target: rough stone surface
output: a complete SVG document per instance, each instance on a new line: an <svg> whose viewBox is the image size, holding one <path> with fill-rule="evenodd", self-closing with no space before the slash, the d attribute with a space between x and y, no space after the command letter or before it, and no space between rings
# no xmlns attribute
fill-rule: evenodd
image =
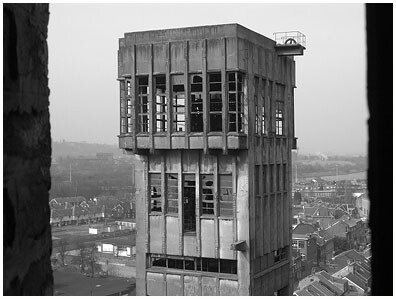
<svg viewBox="0 0 396 299"><path fill-rule="evenodd" d="M3 159L4 163L3 168L3 289L4 295L53 295L53 282L50 258L52 247L49 219L48 192L51 185L50 173L51 155L51 145L48 100L49 95L48 80L47 28L49 17L49 4L12 4L3 4L3 47L4 51L3 62L3 94L4 98L3 107L4 140Z"/></svg>

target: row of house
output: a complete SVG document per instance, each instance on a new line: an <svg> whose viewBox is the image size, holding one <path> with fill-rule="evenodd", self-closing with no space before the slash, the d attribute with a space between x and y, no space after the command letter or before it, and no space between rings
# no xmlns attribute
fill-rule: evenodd
<svg viewBox="0 0 396 299"><path fill-rule="evenodd" d="M313 271L320 269L331 263L334 253L340 251L339 244L334 241L345 243L345 249L360 249L368 244L366 228L366 223L359 219L349 219L344 217L338 220L325 229L322 229L309 223L300 223L292 230L292 241L294 276L294 282L298 281L307 276Z"/></svg>
<svg viewBox="0 0 396 299"><path fill-rule="evenodd" d="M127 203L119 200L112 196L103 196L88 200L83 197L79 196L77 197L72 197L54 198L49 203L51 213L50 216L50 223L54 226L58 226L87 223L94 223L109 218L117 220L130 219L135 219L135 210L134 205L131 201Z"/></svg>
<svg viewBox="0 0 396 299"><path fill-rule="evenodd" d="M50 208L50 224L53 226L61 226L77 224L82 224L95 222L99 221L103 221L105 218L104 206L93 206L85 208L78 206L73 206L70 208Z"/></svg>
<svg viewBox="0 0 396 299"><path fill-rule="evenodd" d="M359 218L356 207L350 204L342 204L334 205L322 202L306 205L294 205L292 210L293 212L293 229L300 223L310 223L316 230L321 231L328 236L343 238L347 241L349 248L363 246L369 243L369 239L367 218Z"/></svg>

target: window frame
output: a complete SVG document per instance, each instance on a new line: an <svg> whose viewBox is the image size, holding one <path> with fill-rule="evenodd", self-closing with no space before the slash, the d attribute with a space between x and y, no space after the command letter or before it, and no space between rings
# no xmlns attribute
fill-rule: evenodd
<svg viewBox="0 0 396 299"><path fill-rule="evenodd" d="M137 94L137 105L138 119L137 123L138 133L148 134L150 131L150 103L149 76L145 75L146 76L137 76L136 78ZM140 80L144 80L142 79L147 79L147 85L140 84ZM141 92L141 88L145 88L144 87L146 88L146 93ZM144 106L146 106L146 111L144 110ZM145 104L144 99L146 99L146 103Z"/></svg>
<svg viewBox="0 0 396 299"><path fill-rule="evenodd" d="M277 100L276 102L275 117L275 134L278 136L283 136L285 135L284 128L285 130L284 123L285 117L284 119L285 106L284 102L280 100Z"/></svg>
<svg viewBox="0 0 396 299"><path fill-rule="evenodd" d="M187 93L185 85L185 76L182 74L175 74L171 76L171 92L172 114L172 132L177 133L186 133L186 99ZM174 91L175 85L179 85L183 86L183 91ZM180 80L182 83L177 84L176 80ZM181 107L182 111L178 111ZM184 130L177 130L181 128Z"/></svg>
<svg viewBox="0 0 396 299"><path fill-rule="evenodd" d="M190 132L193 133L203 133L203 117L204 113L203 108L204 107L203 78L202 74L198 73L200 74L189 74L190 94ZM193 118L196 118L198 123L199 121L198 127L201 126L202 130L193 130L194 126L193 125ZM201 83L195 83L193 82L194 76L199 76L201 79ZM201 91L195 91L193 87L200 84L201 86ZM201 101L196 101L195 99L199 99ZM199 110L199 106L201 106L201 110ZM194 99L193 101L193 97L194 95Z"/></svg>
<svg viewBox="0 0 396 299"><path fill-rule="evenodd" d="M234 217L235 216L234 205L234 198L233 181L233 177L232 173L219 173L218 176L218 191L219 205L218 203L219 209L219 214L218 212L219 217L223 218L227 218L229 219ZM223 188L222 183L223 179L221 179L226 177L229 178L230 186L227 186L227 185ZM230 194L223 195L223 189L229 190L230 190ZM231 208L225 208L224 205L228 205L231 204ZM226 213L223 212L225 211L231 211L231 213L230 214ZM227 200L223 199L223 196L227 196Z"/></svg>
<svg viewBox="0 0 396 299"><path fill-rule="evenodd" d="M162 74L153 76L154 84L154 98L155 104L154 102L155 120L155 132L160 133L164 133L168 131L168 116L169 102L167 96L167 88L166 75ZM163 91L159 92L157 86L163 87ZM158 81L160 79L164 79L164 82L159 84ZM158 127L160 123L160 128Z"/></svg>
<svg viewBox="0 0 396 299"><path fill-rule="evenodd" d="M179 177L177 173L167 173L165 174L166 182L166 215L178 215L179 209ZM169 180L169 176L176 176L176 185L170 185ZM172 192L171 194L170 192L170 187L175 188L177 189L176 193ZM171 198L170 194L175 195L176 195L176 198ZM174 204L175 201L177 205L170 205L170 202ZM170 208L176 209L170 212Z"/></svg>
<svg viewBox="0 0 396 299"><path fill-rule="evenodd" d="M201 203L200 208L201 206L201 215L204 216L214 216L215 214L215 195L214 174L200 174L200 185L201 189L200 191ZM205 185L204 182L211 182L209 181L213 182L211 186ZM204 176L208 176L212 178L213 179L209 180ZM211 195L211 199L207 199L206 196L210 197ZM205 191L210 192L212 193L205 193Z"/></svg>
<svg viewBox="0 0 396 299"><path fill-rule="evenodd" d="M161 173L155 172L150 172L149 175L148 179L149 187L149 199L150 197L149 206L149 213L152 214L152 213L157 214L162 214L162 200L163 196L162 183ZM159 191L155 190L154 192L158 193L156 197L153 197L153 189L152 191L153 183L153 179L154 175L156 181L159 181L159 184L155 184L154 186L159 189ZM159 201L159 206L157 202L155 205L155 209L153 209L153 200Z"/></svg>
<svg viewBox="0 0 396 299"><path fill-rule="evenodd" d="M196 234L196 197L197 194L196 177L195 173L183 173L182 176L182 202L183 214L182 212L183 217L182 222L183 234ZM193 199L193 202L191 211L193 211L193 215L190 217L192 220L190 224L191 226L190 228L186 223L186 201L185 203L186 198L185 193L186 195L186 188L194 188L194 196L190 198ZM194 187L186 185L186 177L191 177L190 182L194 182ZM188 202L187 205L189 204Z"/></svg>
<svg viewBox="0 0 396 299"><path fill-rule="evenodd" d="M222 83L222 79L221 72L207 72L208 88L208 97L207 101L208 111L209 117L208 132L223 132L222 119L222 115L224 107L223 106ZM219 76L220 81L211 81L211 77L215 76ZM216 109L211 109L218 105L220 105L220 110ZM217 88L217 85L220 85L220 89ZM216 119L218 120L215 123L214 120ZM212 87L216 87L213 89L212 91Z"/></svg>
<svg viewBox="0 0 396 299"><path fill-rule="evenodd" d="M244 98L245 74L241 72L227 72L227 87L228 95L227 93L228 107L228 132L239 133L245 133L244 114L244 105L245 107ZM232 103L231 98L232 94L235 98L235 109L230 109ZM230 80L230 75L234 75L234 80ZM235 118L235 122L231 122L231 118ZM235 124L235 129L231 128L232 124ZM235 84L235 88L232 88L232 84Z"/></svg>

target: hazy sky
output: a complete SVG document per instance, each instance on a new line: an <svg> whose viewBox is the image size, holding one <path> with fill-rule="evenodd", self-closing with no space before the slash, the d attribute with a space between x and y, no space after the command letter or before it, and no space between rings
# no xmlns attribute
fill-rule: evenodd
<svg viewBox="0 0 396 299"><path fill-rule="evenodd" d="M51 133L54 140L83 141L98 143L117 144L119 131L119 85L117 79L117 58L118 40L125 32L230 23L238 23L272 39L274 32L297 30L305 34L307 39L305 56L296 56L295 129L300 151L345 154L367 154L367 128L368 110L366 102L365 19L364 4L179 4L54 4L50 5L50 16L48 37Z"/></svg>

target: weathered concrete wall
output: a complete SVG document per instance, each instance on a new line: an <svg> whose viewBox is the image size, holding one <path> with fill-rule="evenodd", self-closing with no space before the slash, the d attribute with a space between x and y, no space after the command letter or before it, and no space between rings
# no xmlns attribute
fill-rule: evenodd
<svg viewBox="0 0 396 299"><path fill-rule="evenodd" d="M3 32L4 50L3 63L4 101L3 106L4 142L3 157L4 161L3 194L3 295L52 295L53 289L53 281L50 258L52 248L50 224L49 225L50 211L48 204L48 192L51 182L50 178L51 146L48 101L49 91L48 87L47 50L47 28L49 17L49 4L3 4Z"/></svg>

